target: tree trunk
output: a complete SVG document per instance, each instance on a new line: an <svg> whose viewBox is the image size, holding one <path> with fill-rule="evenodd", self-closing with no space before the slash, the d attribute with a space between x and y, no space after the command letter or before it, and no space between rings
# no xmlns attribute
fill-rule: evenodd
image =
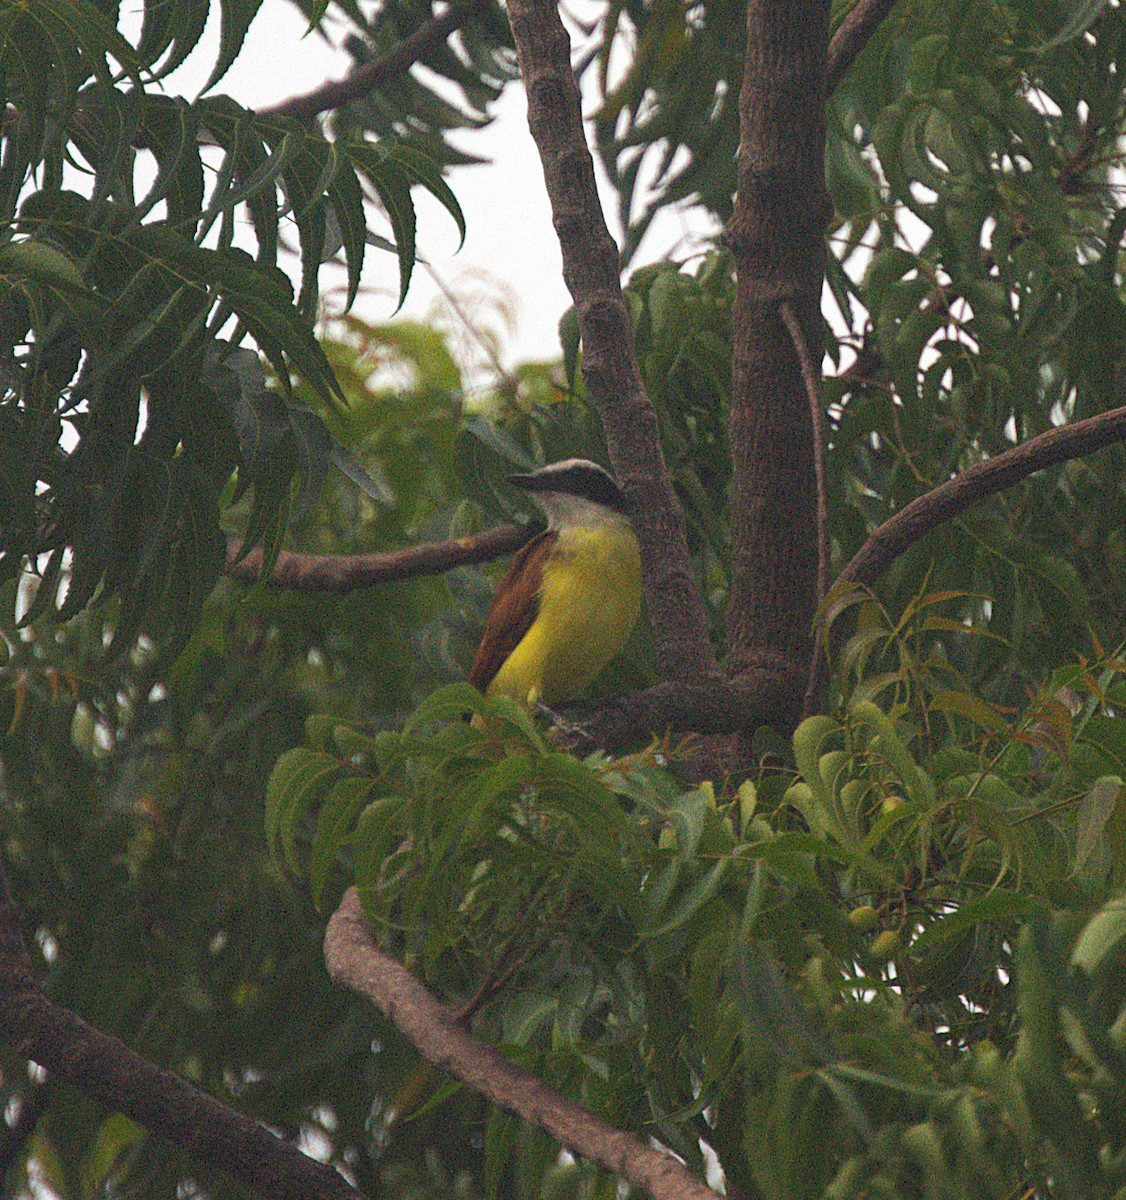
<svg viewBox="0 0 1126 1200"><path fill-rule="evenodd" d="M826 0L750 0L744 77L740 98L741 142L738 154L738 192L728 233L739 280L733 318L733 398L730 430L733 466L731 509L733 583L728 622L731 674L770 665L801 671L809 661L816 594L817 549L814 452L809 405L794 344L779 315L779 304L788 300L796 311L816 365L822 358L820 302L824 268L824 233L829 211L824 179L825 75L829 6Z"/></svg>

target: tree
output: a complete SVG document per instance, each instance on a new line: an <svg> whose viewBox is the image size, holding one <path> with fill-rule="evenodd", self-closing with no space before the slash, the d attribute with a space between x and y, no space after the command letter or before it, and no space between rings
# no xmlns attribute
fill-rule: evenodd
<svg viewBox="0 0 1126 1200"><path fill-rule="evenodd" d="M620 260L598 208L567 36L552 4L515 0L507 10L575 306L564 324L564 377L538 369L500 380L486 412L461 408L457 367L432 331L361 329L319 346L310 327L321 257L343 250L353 296L365 243L365 186L387 211L404 286L414 254L411 184L457 207L436 166L454 161L445 133L479 118L512 71L507 28L495 9L335 6L354 27L352 76L264 115L223 100L169 101L149 84L199 38L199 7L147 5L136 46L121 40L113 6L34 2L2 8L5 34L3 532L10 690L3 781L13 895L3 909L11 1161L60 1190L231 1191L233 1176L267 1193L347 1194L348 1181L297 1156L232 1110L256 1113L340 1166L364 1190L524 1194L615 1191L615 1173L656 1195L701 1194L717 1169L734 1196L1115 1195L1122 1189L1122 684L1121 441L1122 297L1118 266L1121 9L1117 4L902 0L889 4L611 5L580 56L601 90L595 144L620 194L630 254L657 207L696 196L727 223L726 244L691 267L655 263L619 287ZM458 566L518 543L496 484L503 464L604 449L637 510L649 618L601 699L568 713L571 753L503 700L483 730L461 720L486 702L455 678L483 610L479 576ZM327 985L304 887L329 922L330 970L384 1002L402 1033ZM263 548L257 571L290 587L220 585L226 527ZM296 302L276 268L279 213L295 220L303 268ZM78 1022L69 1007L223 1099L224 1108ZM411 387L388 394L365 365L372 345L410 367ZM460 109L404 73L416 57L462 90ZM217 79L256 9L230 3ZM266 794L265 853L248 801L279 754ZM252 217L258 257L233 249L236 211ZM137 201L134 156L154 158L157 182ZM192 1156L188 1162L93 1102L121 1111ZM47 1085L23 1083L21 1054L49 1069ZM415 1047L473 1087L457 1088L419 1062ZM21 956L20 912L48 992ZM289 536L329 557L277 556ZM70 190L72 163L91 167L89 187ZM402 590L351 590L393 577Z"/></svg>

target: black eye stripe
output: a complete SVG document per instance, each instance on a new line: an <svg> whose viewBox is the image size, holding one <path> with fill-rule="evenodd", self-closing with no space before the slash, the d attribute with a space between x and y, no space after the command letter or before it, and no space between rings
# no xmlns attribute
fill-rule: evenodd
<svg viewBox="0 0 1126 1200"><path fill-rule="evenodd" d="M592 463L583 463L564 466L545 468L533 474L510 477L510 481L527 491L540 492L553 492L581 497L621 513L628 513L628 506L619 488L608 472Z"/></svg>

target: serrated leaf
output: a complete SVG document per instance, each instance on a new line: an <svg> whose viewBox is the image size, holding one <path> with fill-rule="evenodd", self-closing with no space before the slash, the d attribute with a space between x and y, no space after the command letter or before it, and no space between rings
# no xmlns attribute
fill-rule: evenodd
<svg viewBox="0 0 1126 1200"><path fill-rule="evenodd" d="M225 75L239 54L248 31L261 6L262 0L220 0L221 18L219 53L214 67L201 92L206 94Z"/></svg>

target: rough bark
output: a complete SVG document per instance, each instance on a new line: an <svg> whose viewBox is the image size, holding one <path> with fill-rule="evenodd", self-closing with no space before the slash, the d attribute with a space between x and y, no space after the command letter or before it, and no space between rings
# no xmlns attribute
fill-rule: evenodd
<svg viewBox="0 0 1126 1200"><path fill-rule="evenodd" d="M820 310L828 203L824 185L825 70L829 7L827 1L751 0L748 7L747 48L740 100L741 138L737 166L738 192L728 234L739 277L733 317L733 402L730 428L733 472L731 501L732 593L727 617L731 673L773 663L803 669L810 657L817 560L814 459L811 421L798 356L779 312L784 301L792 307L814 363L820 364L823 344Z"/></svg>
<svg viewBox="0 0 1126 1200"><path fill-rule="evenodd" d="M670 484L659 437L656 413L641 383L632 329L620 287L620 253L607 228L597 194L592 159L586 143L579 92L570 60L570 42L553 0L510 0L508 11L528 99L529 123L542 163L556 231L562 250L564 278L575 304L582 341L584 381L601 415L611 464L634 511L634 521L642 548L646 603L663 672L668 679L698 680L716 667L704 611L688 551L683 514Z"/></svg>
<svg viewBox="0 0 1126 1200"><path fill-rule="evenodd" d="M666 733L695 733L701 735L751 734L760 726L769 725L786 737L801 717L801 692L805 681L798 673L773 670L750 670L730 684L715 679L700 685L666 681L651 688L603 700L569 704L560 710L561 723L552 731L555 744L576 754L586 754L597 748L618 754Z"/></svg>

